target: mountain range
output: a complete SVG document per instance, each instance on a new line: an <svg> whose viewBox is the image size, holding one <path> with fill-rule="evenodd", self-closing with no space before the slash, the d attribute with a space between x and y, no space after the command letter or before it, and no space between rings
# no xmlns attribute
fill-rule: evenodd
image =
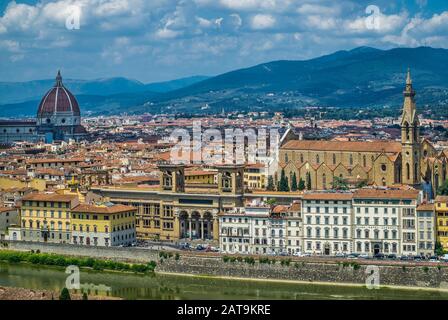
<svg viewBox="0 0 448 320"><path fill-rule="evenodd" d="M361 47L352 50L340 51L314 59L297 61L274 61L243 69L233 71L212 77L193 77L155 84L144 84L140 82L123 78L103 79L92 81L64 80L65 85L75 94L80 103L83 113L115 113L170 112L211 113L234 110L263 110L268 111L296 109L306 106L324 106L370 108L386 106L399 106L402 102L402 94L407 68L411 69L414 86L417 92L418 103L422 105L447 105L448 99L448 57L448 50L425 47L383 50L367 47ZM0 83L0 116L34 114L39 99L52 84L49 80L21 83Z"/></svg>

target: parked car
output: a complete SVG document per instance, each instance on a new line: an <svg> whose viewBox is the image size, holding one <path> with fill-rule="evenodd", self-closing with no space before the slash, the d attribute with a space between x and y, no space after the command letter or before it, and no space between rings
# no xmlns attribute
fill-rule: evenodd
<svg viewBox="0 0 448 320"><path fill-rule="evenodd" d="M358 255L354 254L349 254L347 257L347 259L358 259Z"/></svg>
<svg viewBox="0 0 448 320"><path fill-rule="evenodd" d="M434 263L440 263L440 259L439 261L438 257L434 256L430 256L428 261Z"/></svg>
<svg viewBox="0 0 448 320"><path fill-rule="evenodd" d="M295 252L294 251L293 256L298 257L302 257L302 253L300 252Z"/></svg>
<svg viewBox="0 0 448 320"><path fill-rule="evenodd" d="M379 259L381 260L385 258L385 255L382 253L377 253L373 256L375 259Z"/></svg>
<svg viewBox="0 0 448 320"><path fill-rule="evenodd" d="M195 247L197 248L195 249L200 251L206 249L200 244L199 244Z"/></svg>
<svg viewBox="0 0 448 320"><path fill-rule="evenodd" d="M387 254L387 259L396 260L397 258L398 257L394 254L389 254L388 256Z"/></svg>
<svg viewBox="0 0 448 320"><path fill-rule="evenodd" d="M345 258L346 255L343 253L337 253L335 256L335 257L340 258Z"/></svg>
<svg viewBox="0 0 448 320"><path fill-rule="evenodd" d="M409 261L410 259L410 257L408 256L401 256L400 259L402 261Z"/></svg>
<svg viewBox="0 0 448 320"><path fill-rule="evenodd" d="M311 254L309 253L304 253L303 252L302 257L311 257Z"/></svg>
<svg viewBox="0 0 448 320"><path fill-rule="evenodd" d="M362 259L370 259L370 256L367 254L360 254L358 257Z"/></svg>

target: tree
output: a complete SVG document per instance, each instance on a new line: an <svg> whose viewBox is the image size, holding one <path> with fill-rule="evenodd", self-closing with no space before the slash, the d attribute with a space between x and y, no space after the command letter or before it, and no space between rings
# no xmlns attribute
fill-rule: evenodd
<svg viewBox="0 0 448 320"><path fill-rule="evenodd" d="M297 181L296 173L294 172L292 177L291 184L291 191L297 191L298 188Z"/></svg>
<svg viewBox="0 0 448 320"><path fill-rule="evenodd" d="M435 254L438 256L442 256L444 254L444 250L442 245L441 242L437 241L435 245Z"/></svg>
<svg viewBox="0 0 448 320"><path fill-rule="evenodd" d="M273 179L272 175L269 175L268 180L267 190L270 191L274 191L275 189L274 183L274 179Z"/></svg>
<svg viewBox="0 0 448 320"><path fill-rule="evenodd" d="M59 300L71 300L71 297L69 291L65 286L61 291L59 298Z"/></svg>
<svg viewBox="0 0 448 320"><path fill-rule="evenodd" d="M439 187L437 191L438 195L441 195L448 196L448 180L447 180L442 184L443 185Z"/></svg>
<svg viewBox="0 0 448 320"><path fill-rule="evenodd" d="M272 198L268 200L267 199L266 204L267 204L271 206L275 205L276 203L276 199Z"/></svg>
<svg viewBox="0 0 448 320"><path fill-rule="evenodd" d="M356 188L362 188L368 185L367 180L363 180L359 181L356 185Z"/></svg>
<svg viewBox="0 0 448 320"><path fill-rule="evenodd" d="M338 190L348 190L348 185L347 183L343 178L339 177L334 177L333 184L333 189Z"/></svg>
<svg viewBox="0 0 448 320"><path fill-rule="evenodd" d="M307 190L311 190L312 189L311 180L311 175L308 171L306 174L307 178L307 181L306 186Z"/></svg>
<svg viewBox="0 0 448 320"><path fill-rule="evenodd" d="M301 178L300 178L298 186L298 190L301 191L305 190L306 186L305 185L305 181Z"/></svg>
<svg viewBox="0 0 448 320"><path fill-rule="evenodd" d="M86 292L84 292L82 296L82 300L88 300L88 296Z"/></svg>
<svg viewBox="0 0 448 320"><path fill-rule="evenodd" d="M281 174L281 176L278 187L278 191L289 191L289 187L288 178L286 177L284 169L282 169Z"/></svg>

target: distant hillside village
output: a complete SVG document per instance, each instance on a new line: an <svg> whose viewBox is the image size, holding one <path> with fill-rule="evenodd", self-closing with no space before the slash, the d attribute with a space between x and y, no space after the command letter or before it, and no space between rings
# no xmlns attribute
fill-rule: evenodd
<svg viewBox="0 0 448 320"><path fill-rule="evenodd" d="M36 122L0 121L0 140L3 144L0 154L0 232L2 240L70 244L74 246L109 247L145 246L153 242L175 245L205 244L223 253L255 254L340 256L352 254L432 257L448 249L448 146L445 139L430 129L436 126L448 127L447 123L428 120L418 116L411 74L408 70L401 117L377 119L373 121L332 121L304 118L287 119L281 112L269 116L260 112L227 117L224 110L219 117L185 118L165 114L122 117L97 117L81 119L81 109L75 97L64 85L60 74L39 105ZM173 129L182 128L189 132L198 119L204 128L218 128L218 133L230 128L265 130L275 129L280 135L271 144L278 144L280 148L238 163L173 163L171 152L177 141L171 136ZM245 155L251 146L247 139L243 141Z"/></svg>

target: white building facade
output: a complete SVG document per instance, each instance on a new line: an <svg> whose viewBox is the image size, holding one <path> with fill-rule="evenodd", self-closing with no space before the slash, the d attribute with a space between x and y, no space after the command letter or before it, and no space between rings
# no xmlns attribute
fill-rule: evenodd
<svg viewBox="0 0 448 320"><path fill-rule="evenodd" d="M335 255L339 253L347 254L352 252L352 235L351 231L352 219L352 193L310 193L303 196L302 205L303 227L303 241L304 245L303 252L312 254L323 255Z"/></svg>

